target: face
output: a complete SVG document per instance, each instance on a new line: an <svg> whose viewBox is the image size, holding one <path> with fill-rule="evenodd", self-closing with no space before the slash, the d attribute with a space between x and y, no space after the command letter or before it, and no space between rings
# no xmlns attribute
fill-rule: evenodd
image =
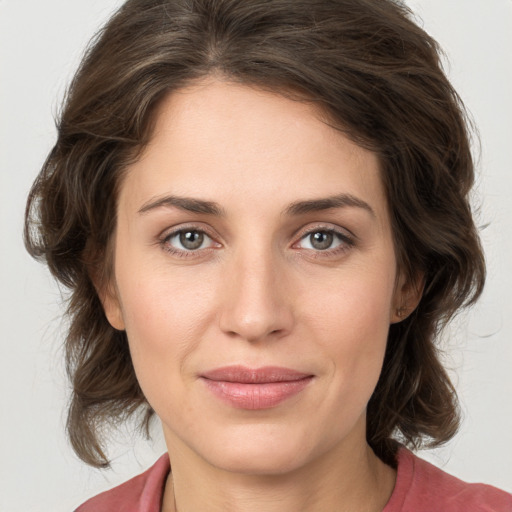
<svg viewBox="0 0 512 512"><path fill-rule="evenodd" d="M213 467L252 473L281 473L303 467L329 454L338 454L365 441L365 409L380 374L390 322L396 321L395 312L402 302L405 285L398 276L387 205L377 157L322 122L312 106L248 87L210 80L171 94L159 108L154 134L140 160L129 168L120 190L115 248L113 291L103 300L107 316L114 327L126 330L135 370L144 394L160 418L170 453L185 453Z"/></svg>

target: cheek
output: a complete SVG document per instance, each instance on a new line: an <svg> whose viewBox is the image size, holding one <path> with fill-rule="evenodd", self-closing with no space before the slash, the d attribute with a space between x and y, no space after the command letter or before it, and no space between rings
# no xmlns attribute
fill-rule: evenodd
<svg viewBox="0 0 512 512"><path fill-rule="evenodd" d="M178 288L178 292L164 278L145 277L139 267L140 277L122 280L125 286L120 289L123 313L130 352L136 376L144 395L153 409L161 418L169 410L182 410L184 406L182 372L187 360L194 351L200 337L197 310L197 301L193 301L194 293L188 288Z"/></svg>
<svg viewBox="0 0 512 512"><path fill-rule="evenodd" d="M318 332L324 331L330 335L325 338L330 339L337 334L341 340L352 340L359 339L370 344L376 339L382 339L383 333L387 335L392 304L394 285L394 274L390 273L384 265L381 273L372 271L372 269L349 269L322 286L310 287L304 309L302 314L307 316Z"/></svg>
<svg viewBox="0 0 512 512"><path fill-rule="evenodd" d="M179 375L186 370L188 359L197 349L207 330L214 320L215 312L211 306L215 303L212 276L193 274L189 272L170 272L167 265L127 255L117 261L116 275L124 320L131 354L136 373L142 388L155 389L169 381L176 381Z"/></svg>
<svg viewBox="0 0 512 512"><path fill-rule="evenodd" d="M370 271L364 272L348 272L325 291L312 293L308 299L309 307L302 312L310 333L315 336L319 348L331 362L332 379L337 382L337 387L362 397L371 395L380 373L386 347L394 286L394 274L386 272L387 267L383 267L380 276Z"/></svg>
<svg viewBox="0 0 512 512"><path fill-rule="evenodd" d="M169 350L169 348L179 346L182 340L189 339L192 333L197 329L201 314L201 305L203 301L193 289L185 283L180 283L175 280L171 282L163 275L159 276L152 275L145 279L137 279L125 280L126 285L119 290L122 298L122 308L128 336L132 344L144 346L158 352Z"/></svg>

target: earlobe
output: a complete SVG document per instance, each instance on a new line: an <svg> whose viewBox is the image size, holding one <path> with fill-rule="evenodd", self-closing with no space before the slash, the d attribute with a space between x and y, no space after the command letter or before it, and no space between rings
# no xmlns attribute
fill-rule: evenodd
<svg viewBox="0 0 512 512"><path fill-rule="evenodd" d="M390 316L390 323L398 323L404 320L415 310L419 303L423 293L425 281L424 280L424 273L419 273L414 279L407 279L403 273L402 273L397 281L397 285L395 291L393 303Z"/></svg>

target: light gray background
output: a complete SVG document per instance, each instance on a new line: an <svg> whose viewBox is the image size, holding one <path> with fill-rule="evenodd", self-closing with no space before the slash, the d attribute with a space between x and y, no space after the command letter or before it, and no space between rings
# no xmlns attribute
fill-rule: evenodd
<svg viewBox="0 0 512 512"><path fill-rule="evenodd" d="M0 290L1 337L0 342L1 429L0 444L0 511L5 512L68 512L89 496L118 483L144 468L166 449L158 435L153 444L136 441L128 434L113 448L114 470L103 473L87 468L75 458L63 434L68 386L63 371L61 346L62 332L60 293L44 268L31 260L24 251L21 238L24 203L27 192L55 138L53 115L88 39L121 1L111 0L0 0ZM491 223L482 233L489 264L489 279L483 299L469 315L463 317L447 339L447 363L451 367L463 404L465 421L459 436L444 449L423 455L455 475L470 481L483 481L512 491L512 298L512 97L512 0L409 0L426 27L445 48L450 62L448 72L479 126L482 141L477 200L482 206L479 224Z"/></svg>

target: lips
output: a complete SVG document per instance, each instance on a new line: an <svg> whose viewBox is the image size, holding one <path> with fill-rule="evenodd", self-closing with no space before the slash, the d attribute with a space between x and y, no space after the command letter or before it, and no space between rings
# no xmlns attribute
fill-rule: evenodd
<svg viewBox="0 0 512 512"><path fill-rule="evenodd" d="M255 369L239 366L229 366L227 367L219 368L203 373L201 378L210 392L224 402L236 408L251 410L266 409L274 407L304 390L313 380L313 375L300 372L288 368L276 367L266 367Z"/></svg>

